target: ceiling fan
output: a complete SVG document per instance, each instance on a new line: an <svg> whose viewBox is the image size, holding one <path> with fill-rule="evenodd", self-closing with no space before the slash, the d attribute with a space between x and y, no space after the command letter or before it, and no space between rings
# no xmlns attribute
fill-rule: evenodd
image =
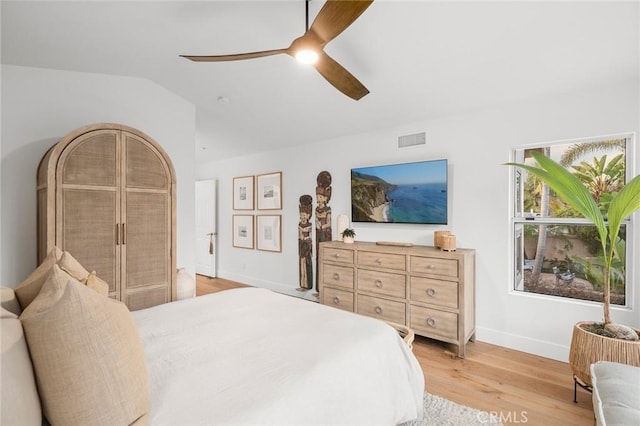
<svg viewBox="0 0 640 426"><path fill-rule="evenodd" d="M294 57L302 62L310 63L327 81L344 94L356 100L360 99L369 93L368 89L341 65L324 52L323 47L340 34L348 27L369 7L373 0L361 0L353 1L331 0L326 1L309 29L308 24L308 0L306 0L306 7L307 31L300 37L295 39L288 48L237 54L200 56L184 55L180 56L196 62L219 62L258 58L284 53Z"/></svg>

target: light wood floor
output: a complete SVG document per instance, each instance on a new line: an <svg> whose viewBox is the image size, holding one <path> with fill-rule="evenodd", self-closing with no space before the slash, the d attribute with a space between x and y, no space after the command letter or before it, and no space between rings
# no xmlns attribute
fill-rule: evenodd
<svg viewBox="0 0 640 426"><path fill-rule="evenodd" d="M593 412L590 394L579 388L577 405L573 401L573 381L568 364L477 341L467 345L467 357L463 360L454 355L455 347L416 335L413 351L423 369L425 378L425 389L429 392L468 406L495 413L496 418L504 424L522 424L548 426L593 425ZM245 286L239 283L218 278L212 279L197 275L197 295L201 295Z"/></svg>

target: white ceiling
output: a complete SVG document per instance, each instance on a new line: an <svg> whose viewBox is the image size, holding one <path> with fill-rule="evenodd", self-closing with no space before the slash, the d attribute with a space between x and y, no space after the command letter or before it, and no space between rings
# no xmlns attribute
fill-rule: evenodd
<svg viewBox="0 0 640 426"><path fill-rule="evenodd" d="M2 63L56 69L133 76L151 80L197 105L198 160L220 159L449 115L505 103L632 80L637 81L640 74L640 10L638 2L454 2L377 0L356 22L327 46L325 50L363 83L372 92L357 102L336 91L313 69L300 65L287 55L224 63L192 63L177 55L227 54L288 47L292 40L304 32L304 1L199 1L189 2L157 1L66 2L2 1ZM310 7L311 21L325 1L313 0ZM220 96L230 99L228 105L217 102Z"/></svg>

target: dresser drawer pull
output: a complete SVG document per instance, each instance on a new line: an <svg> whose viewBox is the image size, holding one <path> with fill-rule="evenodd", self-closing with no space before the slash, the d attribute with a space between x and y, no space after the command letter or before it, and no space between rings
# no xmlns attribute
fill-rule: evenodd
<svg viewBox="0 0 640 426"><path fill-rule="evenodd" d="M339 257L340 257L338 253L335 253L334 256L337 260Z"/></svg>
<svg viewBox="0 0 640 426"><path fill-rule="evenodd" d="M376 279L374 283L375 283L376 287L381 288L382 288L383 284L382 280L378 279Z"/></svg>
<svg viewBox="0 0 640 426"><path fill-rule="evenodd" d="M379 258L374 261L378 264L382 264L382 260Z"/></svg>
<svg viewBox="0 0 640 426"><path fill-rule="evenodd" d="M383 310L380 306L376 306L374 310L377 314L382 314Z"/></svg>
<svg viewBox="0 0 640 426"><path fill-rule="evenodd" d="M340 275L336 272L333 273L333 278L334 280L338 280L340 279Z"/></svg>
<svg viewBox="0 0 640 426"><path fill-rule="evenodd" d="M426 268L431 270L435 269L435 265L431 264L428 264Z"/></svg>
<svg viewBox="0 0 640 426"><path fill-rule="evenodd" d="M333 299L334 304L338 305L340 304L340 300L338 296L335 296Z"/></svg>
<svg viewBox="0 0 640 426"><path fill-rule="evenodd" d="M431 327L435 327L436 322L434 318L430 317L426 319L426 324Z"/></svg>
<svg viewBox="0 0 640 426"><path fill-rule="evenodd" d="M431 297L434 297L436 294L437 293L435 289L433 288L428 288L426 291L427 295Z"/></svg>

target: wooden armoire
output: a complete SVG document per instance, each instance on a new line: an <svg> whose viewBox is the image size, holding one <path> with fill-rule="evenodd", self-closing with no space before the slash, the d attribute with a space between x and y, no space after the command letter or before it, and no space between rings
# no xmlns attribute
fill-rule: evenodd
<svg viewBox="0 0 640 426"><path fill-rule="evenodd" d="M95 270L97 275L109 284L109 296L126 303L130 310L137 310L168 302L176 299L176 188L175 173L169 157L155 141L140 131L121 124L101 123L77 129L63 138L48 151L40 162L37 173L38 231L38 256L40 262L54 246L69 252L89 271Z"/></svg>

